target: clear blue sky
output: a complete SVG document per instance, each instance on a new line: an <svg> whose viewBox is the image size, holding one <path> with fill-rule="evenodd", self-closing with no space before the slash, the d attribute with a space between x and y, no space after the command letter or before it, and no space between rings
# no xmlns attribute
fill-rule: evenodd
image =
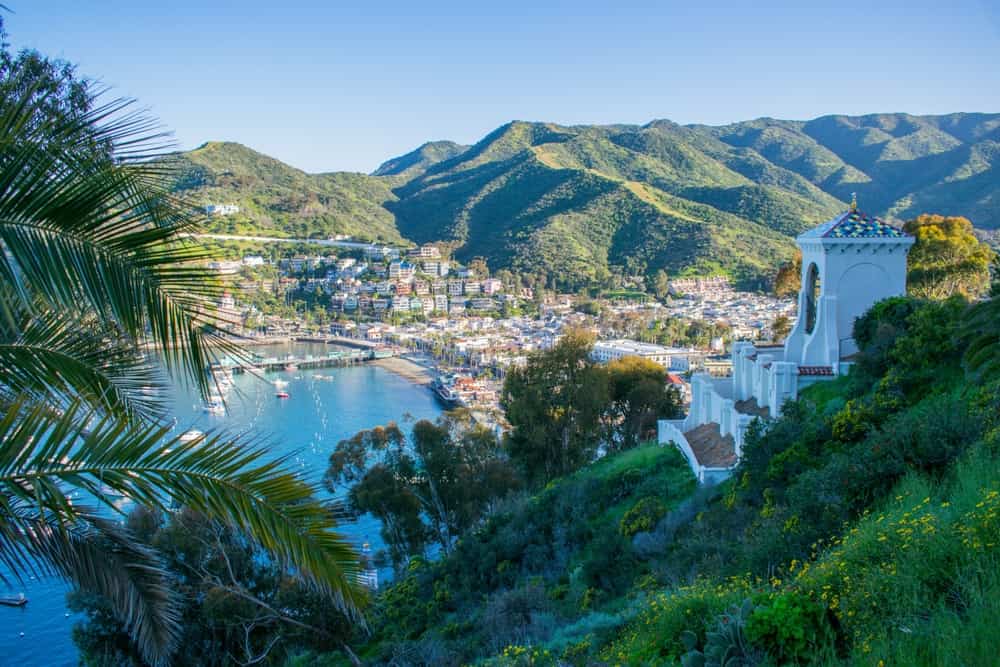
<svg viewBox="0 0 1000 667"><path fill-rule="evenodd" d="M13 46L34 48L79 64L80 72L100 79L120 94L136 97L172 130L180 147L190 148L208 140L235 140L309 171L371 170L384 160L436 138L472 143L497 126L512 119L578 123L644 123L656 118L716 124L764 116L802 119L830 113L1000 111L1000 0L878 0L830 2L704 1L674 2L520 2L435 2L419 0L241 1L2 0L15 12L4 17Z"/></svg>

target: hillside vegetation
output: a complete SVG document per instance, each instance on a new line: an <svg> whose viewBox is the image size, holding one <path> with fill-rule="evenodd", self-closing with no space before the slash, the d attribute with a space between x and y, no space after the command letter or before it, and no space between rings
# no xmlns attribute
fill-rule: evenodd
<svg viewBox="0 0 1000 667"><path fill-rule="evenodd" d="M236 234L255 232L265 235L302 238L324 238L339 234L374 240L402 242L392 214L384 206L395 198L388 181L354 173L309 174L236 143L210 142L192 151L175 155L172 165L178 170L175 190L200 205L219 204L236 204L241 208L237 215L209 217L205 226L208 232Z"/></svg>
<svg viewBox="0 0 1000 667"><path fill-rule="evenodd" d="M241 215L211 220L215 231L255 230L307 236L349 234L368 239L450 242L459 260L485 256L491 268L541 274L552 284L573 288L606 278L615 266L648 276L662 268L677 273L727 273L752 286L794 252L790 237L837 214L855 191L864 210L901 221L929 211L965 216L982 229L1000 228L1000 114L954 114L943 116L882 114L858 117L828 116L808 121L761 119L719 127L678 125L661 119L642 126L565 126L515 121L498 128L471 147L438 140L384 163L371 176L341 173L309 175L237 144L210 143L179 157L184 168L176 188L202 203L239 203Z"/></svg>
<svg viewBox="0 0 1000 667"><path fill-rule="evenodd" d="M960 297L938 302L902 297L883 301L857 322L854 334L862 348L851 374L810 388L767 428L752 427L735 477L720 486L697 491L682 458L671 448L649 445L611 455L501 505L482 525L467 531L449 553L435 562L413 559L403 576L376 598L370 635L356 635L366 665L489 665L493 667L633 665L965 665L992 664L1000 643L993 627L1000 587L1000 376L997 301L971 307ZM335 654L304 656L293 664L347 664Z"/></svg>

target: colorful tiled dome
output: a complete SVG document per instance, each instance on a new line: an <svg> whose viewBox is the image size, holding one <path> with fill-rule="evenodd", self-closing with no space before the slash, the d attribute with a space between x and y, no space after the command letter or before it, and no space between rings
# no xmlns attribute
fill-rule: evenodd
<svg viewBox="0 0 1000 667"><path fill-rule="evenodd" d="M824 223L803 233L800 238L804 239L817 238L844 239L903 239L912 238L900 229L891 225L876 217L853 208Z"/></svg>
<svg viewBox="0 0 1000 667"><path fill-rule="evenodd" d="M874 216L870 216L859 211L849 211L841 216L823 235L824 237L843 238L901 238L906 235L899 229L885 222Z"/></svg>

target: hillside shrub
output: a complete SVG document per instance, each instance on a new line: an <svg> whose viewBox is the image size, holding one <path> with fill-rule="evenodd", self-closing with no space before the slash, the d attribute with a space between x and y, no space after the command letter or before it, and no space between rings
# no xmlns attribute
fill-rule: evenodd
<svg viewBox="0 0 1000 667"><path fill-rule="evenodd" d="M625 537L630 538L640 532L647 532L653 529L656 525L667 513L667 509L662 500L653 496L648 496L641 499L623 515L619 525L619 532Z"/></svg>
<svg viewBox="0 0 1000 667"><path fill-rule="evenodd" d="M746 637L754 644L762 648L779 664L804 664L813 659L832 651L836 634L829 620L826 606L793 589L770 596L766 601L757 605L746 621Z"/></svg>

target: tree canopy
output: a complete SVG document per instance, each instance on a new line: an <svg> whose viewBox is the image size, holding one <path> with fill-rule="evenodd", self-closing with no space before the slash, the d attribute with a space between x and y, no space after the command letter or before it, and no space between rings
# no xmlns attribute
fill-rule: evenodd
<svg viewBox="0 0 1000 667"><path fill-rule="evenodd" d="M924 214L906 223L903 230L917 238L908 256L908 291L915 296L939 299L958 294L970 298L976 298L986 293L990 286L990 267L994 254L987 244L978 240L973 231L972 223L963 217Z"/></svg>
<svg viewBox="0 0 1000 667"><path fill-rule="evenodd" d="M601 417L609 399L607 376L589 357L594 340L591 334L577 330L570 330L551 349L532 355L523 367L511 369L507 374L500 402L513 429L505 440L509 455L530 482L544 482L569 473L592 460L600 443Z"/></svg>

